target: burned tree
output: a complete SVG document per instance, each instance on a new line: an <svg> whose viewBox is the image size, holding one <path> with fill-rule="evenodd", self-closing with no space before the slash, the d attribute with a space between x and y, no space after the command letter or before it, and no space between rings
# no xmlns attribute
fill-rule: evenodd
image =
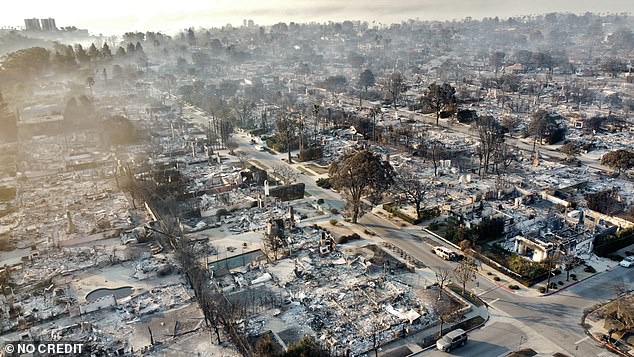
<svg viewBox="0 0 634 357"><path fill-rule="evenodd" d="M401 94L406 91L406 84L400 72L394 72L387 77L383 84L384 89L386 93L392 101L392 105L396 111L397 106L397 102Z"/></svg>
<svg viewBox="0 0 634 357"><path fill-rule="evenodd" d="M440 299L432 301L432 310L438 320L439 328L439 336L443 336L443 328L446 323L450 323L459 320L462 315L460 313L456 303L448 297L445 297Z"/></svg>
<svg viewBox="0 0 634 357"><path fill-rule="evenodd" d="M273 167L273 173L282 181L285 186L287 186L293 183L297 180L298 174L290 167L286 165L282 164L281 165L277 165Z"/></svg>
<svg viewBox="0 0 634 357"><path fill-rule="evenodd" d="M291 154L292 147L296 142L297 122L293 117L291 113L284 111L279 114L276 120L276 125L277 129L276 140L279 146L282 142L288 154L288 163L292 163L292 159Z"/></svg>
<svg viewBox="0 0 634 357"><path fill-rule="evenodd" d="M406 201L415 206L418 219L421 219L421 206L426 194L428 191L431 183L430 180L424 178L414 173L414 168L409 166L405 166L398 170L398 171L394 178L394 188L396 192L404 197Z"/></svg>
<svg viewBox="0 0 634 357"><path fill-rule="evenodd" d="M462 286L462 293L464 296L466 289L466 285L467 283L476 279L478 267L474 259L469 257L464 257L460 262L455 268L453 272L453 276Z"/></svg>
<svg viewBox="0 0 634 357"><path fill-rule="evenodd" d="M477 153L479 158L479 174L485 177L489 170L493 154L497 151L499 146L504 142L504 136L502 128L495 118L491 116L484 116L479 118L476 126L480 140L480 144L478 147Z"/></svg>
<svg viewBox="0 0 634 357"><path fill-rule="evenodd" d="M263 239L264 247L267 255L272 254L273 260L277 261L281 250L287 247L284 230L284 221L280 219L270 220L267 226Z"/></svg>
<svg viewBox="0 0 634 357"><path fill-rule="evenodd" d="M439 268L439 269L435 271L435 283L437 286L439 290L438 300L442 300L442 292L445 286L449 281L451 276L450 270L443 268Z"/></svg>

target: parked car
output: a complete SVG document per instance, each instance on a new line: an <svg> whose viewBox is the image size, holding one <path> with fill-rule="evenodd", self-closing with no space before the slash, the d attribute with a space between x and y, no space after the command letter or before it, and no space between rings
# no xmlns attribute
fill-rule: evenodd
<svg viewBox="0 0 634 357"><path fill-rule="evenodd" d="M627 256L618 264L623 267L628 268L632 267L634 264L634 256Z"/></svg>
<svg viewBox="0 0 634 357"><path fill-rule="evenodd" d="M456 253L449 249L445 247L439 246L433 248L433 252L437 255L445 260L455 260L456 256Z"/></svg>
<svg viewBox="0 0 634 357"><path fill-rule="evenodd" d="M462 329L457 329L447 333L443 336L438 340L437 339L436 345L437 349L444 352L448 352L454 348L462 346L467 342L468 338L466 331Z"/></svg>

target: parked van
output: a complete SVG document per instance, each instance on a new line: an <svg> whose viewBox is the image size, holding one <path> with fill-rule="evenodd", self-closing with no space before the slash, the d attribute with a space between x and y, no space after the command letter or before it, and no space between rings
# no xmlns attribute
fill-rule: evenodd
<svg viewBox="0 0 634 357"><path fill-rule="evenodd" d="M453 349L457 347L463 346L468 340L467 333L462 329L458 329L451 331L446 334L439 339L436 344L437 349L444 352L448 352Z"/></svg>
<svg viewBox="0 0 634 357"><path fill-rule="evenodd" d="M455 260L456 256L456 253L455 253L449 249L441 246L436 246L438 247L434 247L433 252L437 255L445 260Z"/></svg>

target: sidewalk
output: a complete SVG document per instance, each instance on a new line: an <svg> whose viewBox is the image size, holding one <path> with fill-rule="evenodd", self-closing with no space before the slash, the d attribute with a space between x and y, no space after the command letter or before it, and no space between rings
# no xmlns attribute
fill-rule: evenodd
<svg viewBox="0 0 634 357"><path fill-rule="evenodd" d="M600 315L600 310L608 303L600 303L583 317L582 324L588 337L593 339L602 345L607 349L621 356L634 356L633 350L631 349L626 352L616 349L605 341L602 337L605 337L608 333L604 325L605 321ZM627 348L625 343L621 339L620 343L621 343L620 347ZM613 338L617 338L616 334Z"/></svg>
<svg viewBox="0 0 634 357"><path fill-rule="evenodd" d="M420 345L421 342L426 341L430 341L435 342L435 336L439 331L438 324L434 323L423 330L398 340L389 343L379 348L379 356L384 356L388 355L393 356L397 355L402 356L410 355L415 356L421 352L434 348L433 344L430 346L425 348ZM485 321L480 324L467 330L469 332L481 327L489 320L489 313L486 305L480 306L471 305L472 309L465 316L464 320L453 324L445 324L442 329L445 333L451 330L456 326L463 322L476 317L480 317ZM394 353L402 349L406 346L410 352L406 354Z"/></svg>

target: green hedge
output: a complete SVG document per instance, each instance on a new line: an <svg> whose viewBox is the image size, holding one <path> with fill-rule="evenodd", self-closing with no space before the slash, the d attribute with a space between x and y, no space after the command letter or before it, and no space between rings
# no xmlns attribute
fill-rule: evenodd
<svg viewBox="0 0 634 357"><path fill-rule="evenodd" d="M392 204L383 204L383 209L397 217L409 223L414 225L419 224L422 220L423 219L414 218L402 212Z"/></svg>
<svg viewBox="0 0 634 357"><path fill-rule="evenodd" d="M267 131L266 129L260 128L259 129L255 129L249 130L249 134L251 134L253 136L260 136L266 133Z"/></svg>
<svg viewBox="0 0 634 357"><path fill-rule="evenodd" d="M319 187L326 189L330 189L332 186L329 180L329 178L320 178L316 180L316 185Z"/></svg>
<svg viewBox="0 0 634 357"><path fill-rule="evenodd" d="M302 162L314 160L322 158L323 154L323 149L320 147L316 148L312 148L306 149L300 152L298 158L300 162Z"/></svg>
<svg viewBox="0 0 634 357"><path fill-rule="evenodd" d="M476 257L486 262L489 259L499 264L510 271L518 275L512 277L514 278L524 285L529 287L547 278L548 273L543 264L537 263L523 258L514 253L505 250L497 244L482 246L482 252L474 251L471 253ZM510 273L494 265L491 266L497 270L505 274L509 274Z"/></svg>
<svg viewBox="0 0 634 357"><path fill-rule="evenodd" d="M614 237L613 235L607 236L599 236L594 239L593 249L596 255L603 257L605 257L618 250L626 247L630 245L634 244L634 228L629 228L620 231Z"/></svg>

